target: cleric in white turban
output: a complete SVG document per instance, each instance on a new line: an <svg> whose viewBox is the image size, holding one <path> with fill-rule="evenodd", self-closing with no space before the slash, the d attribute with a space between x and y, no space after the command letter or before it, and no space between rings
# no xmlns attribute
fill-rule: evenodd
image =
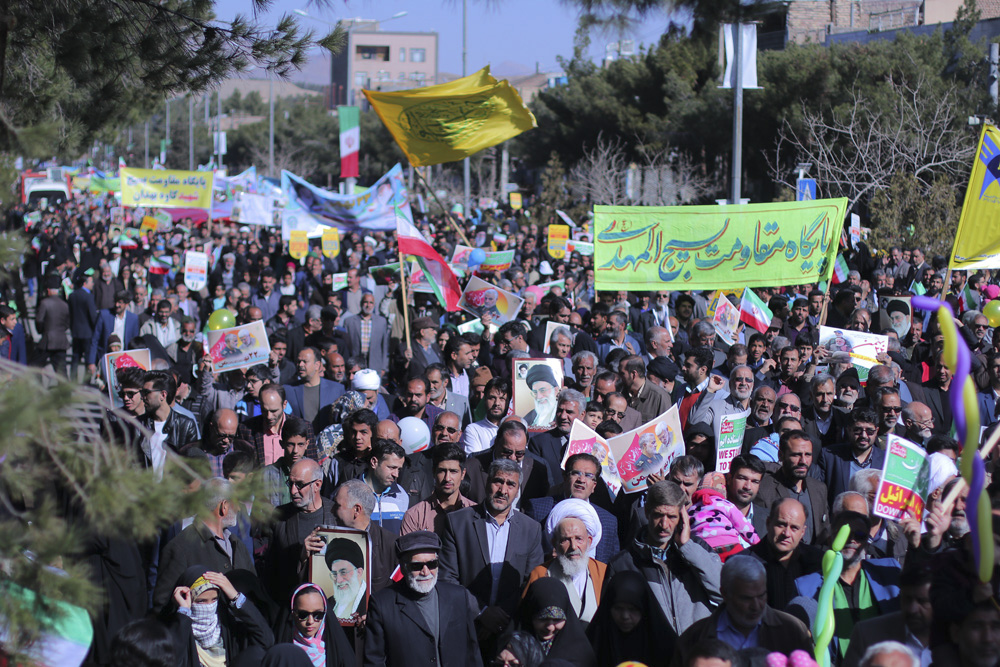
<svg viewBox="0 0 1000 667"><path fill-rule="evenodd" d="M606 572L606 565L593 557L602 536L602 528L598 515L589 502L571 497L556 504L546 520L545 528L553 548L553 558L534 569L530 574L528 584L541 577L553 577L558 579L566 586L570 600L580 619L586 623L590 621L600 601L602 583Z"/></svg>
<svg viewBox="0 0 1000 667"><path fill-rule="evenodd" d="M377 371L370 369L363 369L354 373L351 383L353 390L359 392L365 396L366 402L366 408L379 412L376 408L380 386L380 377Z"/></svg>

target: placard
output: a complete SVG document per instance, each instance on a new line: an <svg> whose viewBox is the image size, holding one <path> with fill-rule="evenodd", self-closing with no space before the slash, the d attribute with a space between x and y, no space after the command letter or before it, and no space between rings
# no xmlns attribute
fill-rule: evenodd
<svg viewBox="0 0 1000 667"><path fill-rule="evenodd" d="M597 458L601 465L601 478L611 494L612 498L616 497L622 486L616 463L607 441L577 418L573 423L565 453L560 464L562 469L565 470L569 457L578 454L589 454Z"/></svg>
<svg viewBox="0 0 1000 667"><path fill-rule="evenodd" d="M219 373L268 363L270 354L270 347L263 321L256 321L251 323L235 327L211 331L207 334L209 350L215 372Z"/></svg>
<svg viewBox="0 0 1000 667"><path fill-rule="evenodd" d="M557 402L557 396L563 385L563 359L513 359L512 364L514 414L524 419L529 432L542 432L554 427Z"/></svg>
<svg viewBox="0 0 1000 667"><path fill-rule="evenodd" d="M294 259L302 259L308 252L309 244L307 232L303 230L290 230L289 253Z"/></svg>
<svg viewBox="0 0 1000 667"><path fill-rule="evenodd" d="M561 259L565 257L567 249L567 245L570 233L568 225L556 224L550 224L548 228L548 252L550 256L557 259Z"/></svg>
<svg viewBox="0 0 1000 667"><path fill-rule="evenodd" d="M900 521L910 514L918 521L922 521L930 479L930 467L927 461L927 454L924 449L909 441L893 434L887 434L886 455L881 479L877 491L873 513L878 516L895 521Z"/></svg>
<svg viewBox="0 0 1000 667"><path fill-rule="evenodd" d="M469 281L458 304L460 308L476 317L481 317L489 312L496 324L501 325L515 319L523 303L523 299L510 292L497 287L473 275Z"/></svg>
<svg viewBox="0 0 1000 667"><path fill-rule="evenodd" d="M340 240L339 229L332 227L323 229L322 240L322 252L324 256L329 258L338 256L340 252Z"/></svg>
<svg viewBox="0 0 1000 667"><path fill-rule="evenodd" d="M864 384L867 380L868 370L879 363L876 357L887 352L888 344L888 336L829 327L819 326L819 344L831 353L840 352L847 352L850 356L853 366L858 370L860 381Z"/></svg>
<svg viewBox="0 0 1000 667"><path fill-rule="evenodd" d="M318 552L312 554L309 559L309 581L319 586L330 601L328 612L338 619L342 626L352 626L360 624L367 609L371 586L371 551L370 540L366 531L332 526L321 526L316 533L326 545Z"/></svg>
<svg viewBox="0 0 1000 667"><path fill-rule="evenodd" d="M730 346L734 345L738 340L738 329L740 322L740 309L734 305L726 296L720 294L716 306L712 321L717 334L722 341Z"/></svg>
<svg viewBox="0 0 1000 667"><path fill-rule="evenodd" d="M903 340L909 333L912 320L912 310L910 296L882 296L878 298L879 308L880 326L882 330L890 328L895 331L899 339Z"/></svg>
<svg viewBox="0 0 1000 667"><path fill-rule="evenodd" d="M208 270L208 255L203 252L189 250L185 252L184 283L192 292L197 292L204 288L207 284Z"/></svg>
<svg viewBox="0 0 1000 667"><path fill-rule="evenodd" d="M669 410L653 420L631 431L619 435L607 440L616 462L624 493L635 493L645 490L648 486L648 478L650 474L665 476L673 459L684 454L684 444L679 416L678 405L674 404Z"/></svg>
<svg viewBox="0 0 1000 667"><path fill-rule="evenodd" d="M747 418L750 410L739 413L720 415L718 420L719 424L715 430L716 452L716 472L728 473L733 459L741 454Z"/></svg>
<svg viewBox="0 0 1000 667"><path fill-rule="evenodd" d="M510 268L513 262L514 256L514 250L504 250L502 251L485 251L485 260L476 270L482 272L497 272L504 271Z"/></svg>
<svg viewBox="0 0 1000 667"><path fill-rule="evenodd" d="M123 401L118 394L121 388L117 380L115 371L120 368L137 367L148 371L151 366L150 350L146 349L136 349L109 353L104 356L103 364L109 399L115 408L123 407Z"/></svg>

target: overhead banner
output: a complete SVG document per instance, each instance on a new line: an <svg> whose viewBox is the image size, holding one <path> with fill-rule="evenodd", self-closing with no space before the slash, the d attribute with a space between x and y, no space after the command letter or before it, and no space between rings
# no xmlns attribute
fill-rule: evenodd
<svg viewBox="0 0 1000 667"><path fill-rule="evenodd" d="M136 207L166 208L175 207L208 209L212 206L213 172L166 170L153 170L125 168L120 171L122 196L122 205Z"/></svg>
<svg viewBox="0 0 1000 667"><path fill-rule="evenodd" d="M750 287L782 286L829 280L838 247L848 200L843 198L800 202L716 206L628 207L595 206L595 275L597 290L721 289L737 284Z"/></svg>
<svg viewBox="0 0 1000 667"><path fill-rule="evenodd" d="M995 223L1000 212L1000 131L996 126L986 124L983 128L972 169L951 255L950 269L975 269L1000 268L1000 227Z"/></svg>
<svg viewBox="0 0 1000 667"><path fill-rule="evenodd" d="M349 195L341 195L315 186L288 171L282 171L281 187L288 197L286 213L308 213L315 221L328 226L335 226L344 231L363 230L387 231L396 229L396 215L403 215L409 220L413 220L401 167L397 164L371 187Z"/></svg>
<svg viewBox="0 0 1000 667"><path fill-rule="evenodd" d="M245 192L236 192L236 199L231 212L231 220L240 224L270 226L274 225L274 198L271 196L254 194Z"/></svg>

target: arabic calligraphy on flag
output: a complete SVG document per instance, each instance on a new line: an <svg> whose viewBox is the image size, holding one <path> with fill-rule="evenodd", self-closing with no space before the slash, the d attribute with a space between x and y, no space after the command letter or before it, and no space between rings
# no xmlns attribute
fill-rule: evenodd
<svg viewBox="0 0 1000 667"><path fill-rule="evenodd" d="M122 204L126 206L153 208L200 208L207 209L211 207L214 176L212 172L168 170L152 170L127 168L121 170Z"/></svg>

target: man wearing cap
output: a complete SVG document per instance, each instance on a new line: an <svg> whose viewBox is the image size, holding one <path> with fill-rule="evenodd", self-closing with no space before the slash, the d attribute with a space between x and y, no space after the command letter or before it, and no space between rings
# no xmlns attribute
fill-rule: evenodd
<svg viewBox="0 0 1000 667"><path fill-rule="evenodd" d="M403 580L375 594L371 600L367 622L364 661L365 667L390 667L438 665L442 667L476 667L482 665L474 620L479 612L473 595L462 587L439 579L442 544L438 536L430 531L415 531L398 539L396 545L399 565L404 575Z"/></svg>
<svg viewBox="0 0 1000 667"><path fill-rule="evenodd" d="M92 292L94 280L94 269L89 269L75 280L76 288L69 296L70 327L72 336L72 348L70 376L76 380L78 367L81 361L85 362L98 319L98 313Z"/></svg>
<svg viewBox="0 0 1000 667"><path fill-rule="evenodd" d="M411 378L420 376L429 365L436 363L443 363L443 354L436 341L438 326L431 317L421 317L412 322L412 342L409 355L407 355L407 349L403 345L403 354L410 357L407 360L407 376Z"/></svg>
<svg viewBox="0 0 1000 667"><path fill-rule="evenodd" d="M321 408L331 405L344 393L344 386L339 383L323 378L323 361L320 353L315 347L306 347L299 352L297 360L298 384L285 385L286 398L293 415L313 423L314 431L319 433L325 425L320 422L325 418Z"/></svg>
<svg viewBox="0 0 1000 667"><path fill-rule="evenodd" d="M529 428L536 427L548 427L554 424L557 404L556 400L560 387L551 368L546 363L536 363L528 370L525 380L526 384L534 399L534 408L525 415L525 420Z"/></svg>
<svg viewBox="0 0 1000 667"><path fill-rule="evenodd" d="M104 355L108 352L107 347L107 340L112 335L116 335L124 347L129 342L139 335L139 325L138 316L128 311L129 293L121 289L114 297L114 310L104 310L100 311L94 334L92 338L87 357L88 369L92 376L97 374L97 362L103 362Z"/></svg>

